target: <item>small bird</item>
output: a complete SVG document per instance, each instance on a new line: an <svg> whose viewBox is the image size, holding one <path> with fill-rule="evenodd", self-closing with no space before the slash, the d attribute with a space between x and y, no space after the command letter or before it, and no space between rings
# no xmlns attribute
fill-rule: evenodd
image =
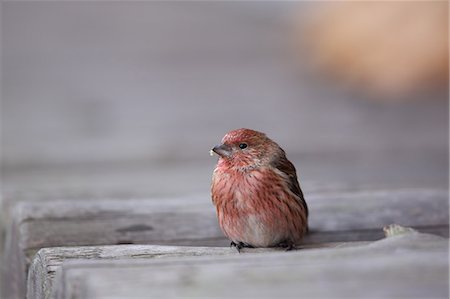
<svg viewBox="0 0 450 299"><path fill-rule="evenodd" d="M220 145L215 146L209 153L216 153L219 157L217 165L213 173L211 188L212 201L216 209L219 224L223 232L231 241L231 246L235 246L239 252L242 247L282 247L288 250L293 249L302 239L308 230L308 208L298 181L295 167L286 157L285 151L263 133L243 128L228 132L223 138Z"/></svg>

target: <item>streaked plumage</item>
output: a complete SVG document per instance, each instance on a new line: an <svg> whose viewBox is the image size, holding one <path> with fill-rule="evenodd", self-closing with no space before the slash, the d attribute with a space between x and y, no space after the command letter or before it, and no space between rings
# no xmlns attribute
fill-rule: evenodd
<svg viewBox="0 0 450 299"><path fill-rule="evenodd" d="M291 247L301 241L308 228L307 220L308 216L308 209L298 182L295 167L286 157L284 150L263 133L247 129L239 129L228 132L223 138L221 144L212 149L220 156L213 174L211 190L213 202L215 206L220 226L225 235L238 246L265 247L273 247L282 246Z"/></svg>

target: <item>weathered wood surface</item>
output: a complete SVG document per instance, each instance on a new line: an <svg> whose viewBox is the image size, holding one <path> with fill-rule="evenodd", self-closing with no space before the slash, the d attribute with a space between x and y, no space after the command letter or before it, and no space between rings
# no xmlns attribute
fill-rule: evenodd
<svg viewBox="0 0 450 299"><path fill-rule="evenodd" d="M208 196L198 196L179 199L149 200L117 200L73 201L23 202L18 204L14 210L12 222L7 234L6 247L4 258L5 266L3 270L3 291L6 298L25 298L26 276L27 270L33 256L40 248L60 246L132 244L188 245L203 246L227 246L228 242L218 228L215 213ZM372 240L383 238L380 228L387 224L395 223L442 235L448 236L448 194L446 190L421 189L405 189L346 193L312 194L307 198L310 209L310 219L311 235L305 239L305 244L325 242Z"/></svg>
<svg viewBox="0 0 450 299"><path fill-rule="evenodd" d="M75 260L64 263L56 278L54 298L63 299L92 298L228 298L236 294L244 298L412 298L448 298L448 238L414 232L391 237L364 245L342 248L301 250L290 252L275 252L260 254L248 254L235 256L180 258L141 261L85 261Z"/></svg>
<svg viewBox="0 0 450 299"><path fill-rule="evenodd" d="M27 298L31 299L36 298L49 298L53 287L53 282L56 274L59 270L64 262L71 260L112 260L135 259L145 259L173 257L184 257L210 255L234 255L238 254L235 248L227 247L206 247L143 245L111 245L107 246L90 246L68 247L54 247L41 249L34 257L28 271L27 288ZM368 242L351 242L339 243L325 243L299 246L300 249L313 248L323 248L353 246ZM258 248L252 249L242 248L240 254L249 253L284 251L284 249L276 248Z"/></svg>
<svg viewBox="0 0 450 299"><path fill-rule="evenodd" d="M74 247L60 247L44 248L38 251L31 264L28 275L27 292L27 298L31 299L36 298L49 298L52 288L54 278L57 271L61 266L64 261L78 259L107 260L114 260L127 258L130 259L148 259L166 257L182 257L206 255L222 255L237 254L236 250L232 248L222 247L197 247L175 246L141 245L113 245L111 246L96 246Z"/></svg>

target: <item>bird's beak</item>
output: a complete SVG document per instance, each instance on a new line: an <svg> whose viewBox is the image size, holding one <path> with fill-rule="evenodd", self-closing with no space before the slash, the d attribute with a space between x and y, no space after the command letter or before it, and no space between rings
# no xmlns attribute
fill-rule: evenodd
<svg viewBox="0 0 450 299"><path fill-rule="evenodd" d="M217 145L211 150L220 156L223 157L227 157L231 155L232 149L231 147L225 144L219 144L221 145Z"/></svg>

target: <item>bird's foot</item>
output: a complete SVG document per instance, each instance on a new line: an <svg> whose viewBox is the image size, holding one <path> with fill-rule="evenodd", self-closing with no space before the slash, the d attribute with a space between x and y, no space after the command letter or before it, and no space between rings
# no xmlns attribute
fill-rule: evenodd
<svg viewBox="0 0 450 299"><path fill-rule="evenodd" d="M280 247L285 249L285 251L290 251L296 249L296 248L295 244L294 244L290 242L282 242L278 244L277 247Z"/></svg>
<svg viewBox="0 0 450 299"><path fill-rule="evenodd" d="M239 253L242 248L254 248L253 246L242 242L237 242L231 241L230 246L231 247L235 247Z"/></svg>

